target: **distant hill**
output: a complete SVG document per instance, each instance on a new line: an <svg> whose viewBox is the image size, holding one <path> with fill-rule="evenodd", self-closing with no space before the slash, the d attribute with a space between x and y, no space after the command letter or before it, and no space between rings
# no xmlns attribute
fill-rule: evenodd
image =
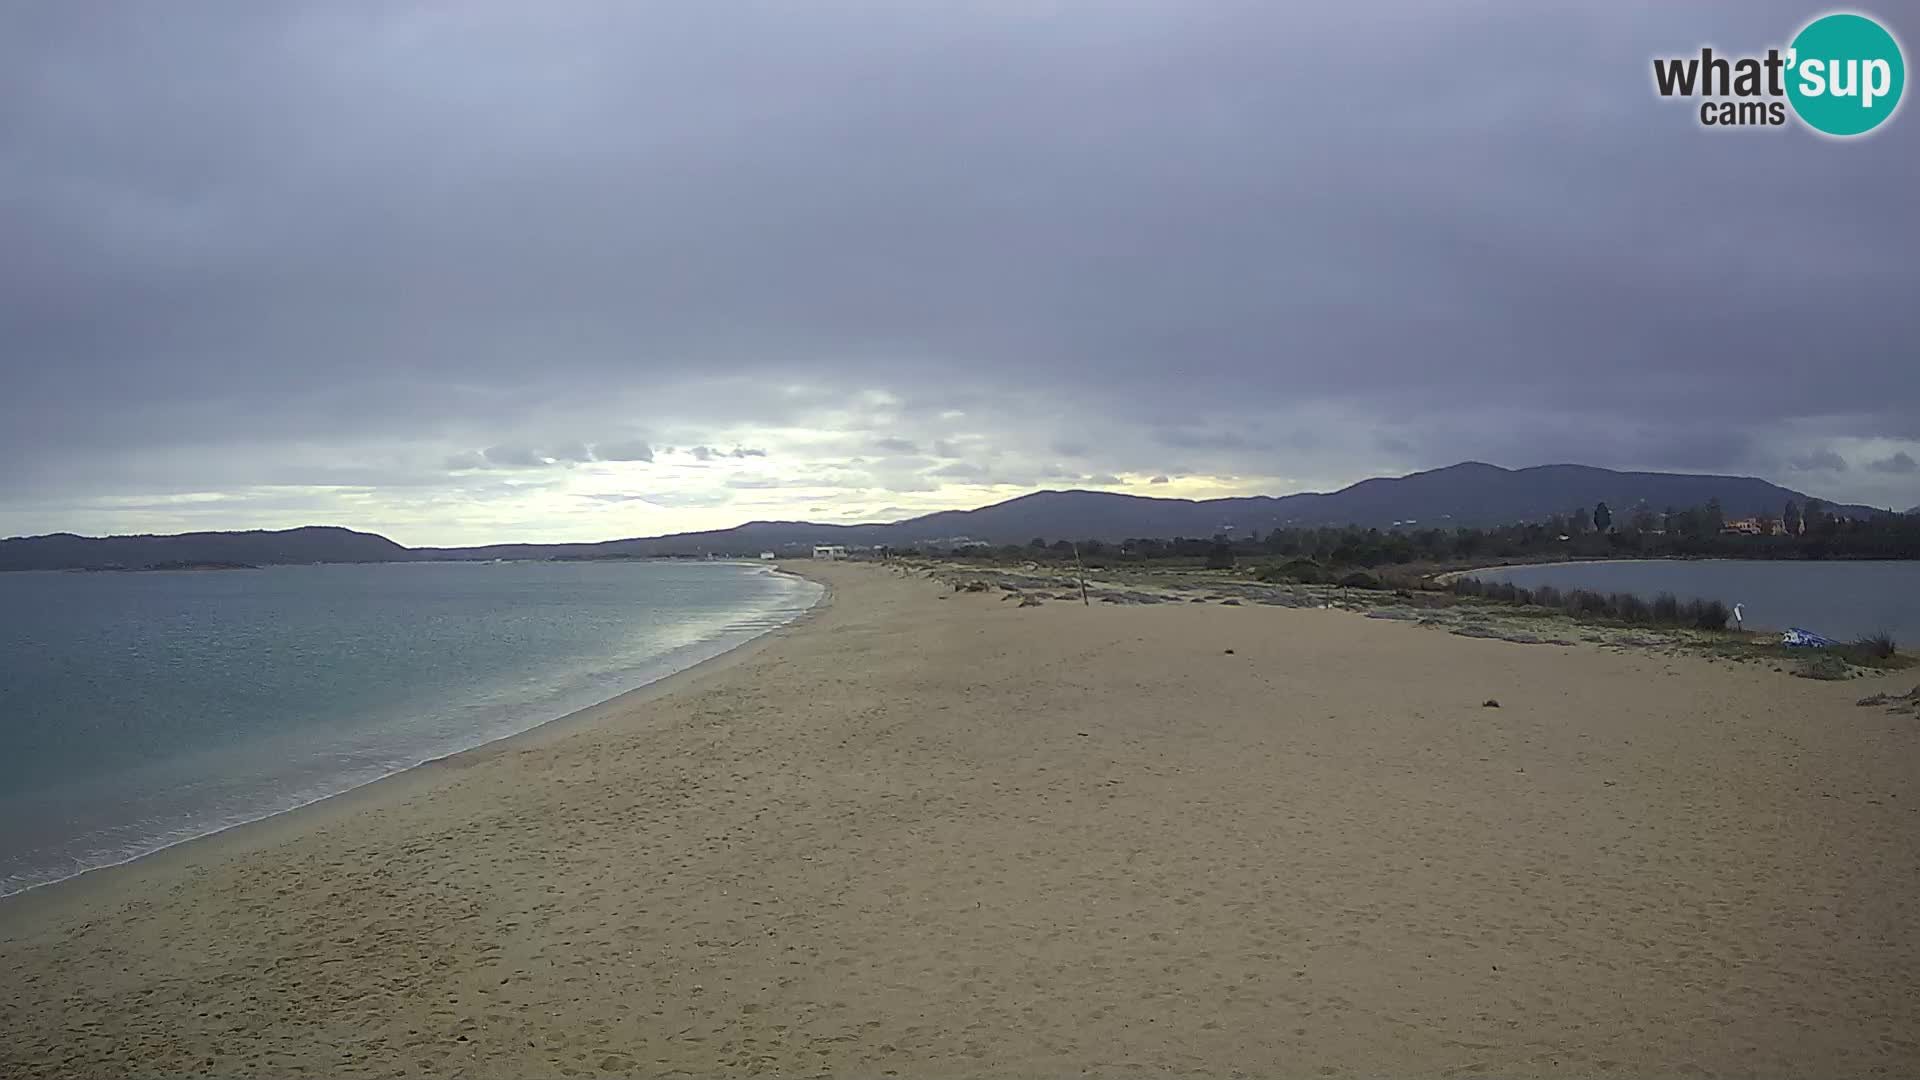
<svg viewBox="0 0 1920 1080"><path fill-rule="evenodd" d="M0 540L0 570L114 566L137 567L166 562L239 562L264 564L514 558L578 558L680 554L748 555L764 550L785 551L820 544L907 546L964 537L996 544L1021 544L1030 540L1198 537L1286 527L1343 526L1422 528L1495 525L1544 518L1606 502L1620 519L1641 502L1656 510L1702 505L1716 497L1729 517L1779 516L1789 498L1804 505L1809 496L1756 478L1616 471L1577 465L1551 465L1515 470L1471 462L1396 478L1373 478L1333 492L1194 501L1088 491L1042 491L973 510L940 512L891 523L836 525L787 521L759 521L721 530L585 544L512 544L459 548L406 548L377 535L324 526L282 531L87 538L67 534ZM1833 504L1833 512L1866 517L1871 508Z"/></svg>
<svg viewBox="0 0 1920 1080"><path fill-rule="evenodd" d="M1378 528L1485 526L1540 519L1605 502L1621 517L1642 502L1656 510L1696 506L1718 497L1728 517L1779 516L1789 498L1804 504L1809 496L1756 478L1660 473L1629 473L1576 465L1554 465L1515 470L1479 463L1462 464L1398 478L1372 478L1335 492L1202 500L1169 499L1093 491L1042 491L973 510L945 511L892 523L843 526L795 522L753 522L733 529L611 541L594 545L523 545L474 549L441 549L439 557L529 557L688 553L742 554L822 543L908 546L962 537L998 544L1021 544L1033 538L1120 540L1135 537L1211 536L1216 533L1295 527L1359 525ZM1868 507L1838 505L1833 511L1866 516Z"/></svg>
<svg viewBox="0 0 1920 1080"><path fill-rule="evenodd" d="M1621 472L1578 465L1553 465L1514 470L1472 462L1401 477L1368 479L1335 492L1200 500L1162 499L1104 492L1044 491L973 510L941 512L884 526L858 527L878 538L849 541L909 544L920 540L964 536L999 544L1025 542L1032 537L1118 540L1133 537L1209 536L1218 533L1279 528L1354 525L1383 528L1485 526L1541 519L1606 502L1621 517L1641 502L1656 510L1702 505L1717 497L1728 517L1779 516L1789 499L1805 504L1809 496L1756 478L1682 474ZM1869 507L1835 506L1834 512L1866 516Z"/></svg>
<svg viewBox="0 0 1920 1080"><path fill-rule="evenodd" d="M208 532L167 535L140 535L93 538L66 533L0 540L0 570L99 568L139 569L168 564L240 564L257 565L326 562L384 562L416 558L408 549L382 536L330 526L313 526L280 531Z"/></svg>

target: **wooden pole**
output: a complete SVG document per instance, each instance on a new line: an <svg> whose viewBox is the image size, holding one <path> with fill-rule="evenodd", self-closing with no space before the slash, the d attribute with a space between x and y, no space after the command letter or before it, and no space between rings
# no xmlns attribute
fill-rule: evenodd
<svg viewBox="0 0 1920 1080"><path fill-rule="evenodd" d="M1084 575L1084 567L1081 561L1076 542L1070 542L1076 562L1076 567L1079 580L1079 586L1084 606L1090 606Z"/></svg>

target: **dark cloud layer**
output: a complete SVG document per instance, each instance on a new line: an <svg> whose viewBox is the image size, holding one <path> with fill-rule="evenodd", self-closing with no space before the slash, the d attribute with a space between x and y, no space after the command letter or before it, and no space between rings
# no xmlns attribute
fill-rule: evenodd
<svg viewBox="0 0 1920 1080"><path fill-rule="evenodd" d="M628 483L680 517L579 519L580 532L742 516L732 493L763 493L755 513L869 512L979 499L983 483L1212 481L1277 491L1471 459L1759 472L1833 496L1908 506L1916 491L1916 123L1911 107L1869 140L1826 141L1800 131L1710 132L1649 88L1652 55L1780 45L1814 10L1795 6L1353 4L1316 12L1283 5L582 4L288 5L208 2L161 6L17 5L0 14L0 484L0 532L161 524L153 499L195 496L213 513L373 524L406 518L425 540L541 522L525 500L548 484ZM567 503L621 514L633 500L586 498ZM485 518L445 512L485 498Z"/></svg>

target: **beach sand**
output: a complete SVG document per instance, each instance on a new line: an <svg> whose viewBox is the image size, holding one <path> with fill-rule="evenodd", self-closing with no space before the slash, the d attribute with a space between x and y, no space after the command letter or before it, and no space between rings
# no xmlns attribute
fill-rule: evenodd
<svg viewBox="0 0 1920 1080"><path fill-rule="evenodd" d="M1825 684L1704 660L1470 639L1344 612L1203 604L1029 608L869 566L815 566L835 595L813 618L648 693L300 811L0 903L0 1074L890 1075L1920 1075L1920 722L1854 701L1914 677Z"/></svg>

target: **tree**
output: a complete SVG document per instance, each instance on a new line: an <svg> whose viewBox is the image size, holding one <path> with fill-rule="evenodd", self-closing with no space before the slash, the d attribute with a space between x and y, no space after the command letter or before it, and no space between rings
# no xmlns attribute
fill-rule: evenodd
<svg viewBox="0 0 1920 1080"><path fill-rule="evenodd" d="M1224 542L1216 542L1209 551L1206 557L1205 565L1207 569L1232 569L1235 565L1235 555L1230 545Z"/></svg>
<svg viewBox="0 0 1920 1080"><path fill-rule="evenodd" d="M1785 534L1791 536L1799 535L1802 527L1801 511L1797 503L1790 498L1785 504L1781 521L1782 527Z"/></svg>
<svg viewBox="0 0 1920 1080"><path fill-rule="evenodd" d="M1611 511L1605 502L1599 502L1593 512L1593 521L1597 531L1604 533L1610 530L1612 522L1612 515Z"/></svg>
<svg viewBox="0 0 1920 1080"><path fill-rule="evenodd" d="M1589 511L1584 506L1574 510L1568 522L1570 534L1577 537L1587 532L1591 519Z"/></svg>
<svg viewBox="0 0 1920 1080"><path fill-rule="evenodd" d="M1658 524L1655 514L1650 508L1642 504L1632 511L1629 518L1631 527L1638 533L1645 534L1654 532Z"/></svg>
<svg viewBox="0 0 1920 1080"><path fill-rule="evenodd" d="M1698 538L1704 535L1705 514L1699 509L1692 506L1684 509L1669 512L1667 516L1667 529L1669 533L1682 537Z"/></svg>
<svg viewBox="0 0 1920 1080"><path fill-rule="evenodd" d="M1719 534L1726 524L1724 511L1721 503L1716 496L1708 500L1705 509L1704 528L1708 534Z"/></svg>
<svg viewBox="0 0 1920 1080"><path fill-rule="evenodd" d="M1036 537L1031 539L1028 546L1035 550L1045 550L1048 546L1047 541L1042 537Z"/></svg>

